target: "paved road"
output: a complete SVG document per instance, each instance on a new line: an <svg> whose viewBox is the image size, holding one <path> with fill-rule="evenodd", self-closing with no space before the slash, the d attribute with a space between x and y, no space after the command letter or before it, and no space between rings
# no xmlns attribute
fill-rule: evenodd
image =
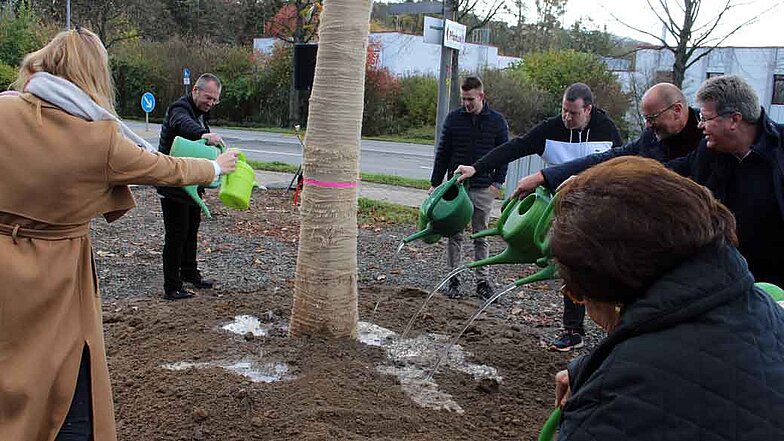
<svg viewBox="0 0 784 441"><path fill-rule="evenodd" d="M414 178L429 179L431 174L433 159L433 146L429 145L363 140L361 145L360 160L360 168L362 172L380 173ZM301 147L297 138L293 135L256 131L213 127L214 131L220 134L226 141L229 146L238 148L244 151L249 159L264 161L278 161L298 165L301 159ZM149 131L145 131L145 124L141 122L127 121L128 125L140 135L157 146L160 127L158 124L150 124Z"/></svg>

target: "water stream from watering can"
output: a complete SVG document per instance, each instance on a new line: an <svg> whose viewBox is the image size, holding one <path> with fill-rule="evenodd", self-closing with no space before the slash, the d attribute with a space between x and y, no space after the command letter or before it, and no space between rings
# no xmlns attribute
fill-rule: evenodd
<svg viewBox="0 0 784 441"><path fill-rule="evenodd" d="M478 316L488 308L490 304L491 304L499 298L517 287L516 283L511 283L487 300L471 317L463 328L448 344L443 351L437 362L429 374L426 380L427 381L431 380L438 368L447 358L450 350Z"/></svg>
<svg viewBox="0 0 784 441"><path fill-rule="evenodd" d="M391 272L395 267L399 255L406 243L402 240L394 254L390 264L388 265L384 274L391 274ZM380 298L375 304L373 310L371 314L371 322L373 322L378 308L382 300ZM385 300L389 298L386 296Z"/></svg>
<svg viewBox="0 0 784 441"><path fill-rule="evenodd" d="M404 331L401 335L401 341L405 338L409 331L415 320L424 309L430 300L435 294L440 289L450 280L462 272L468 269L467 265L463 265L454 269L443 279L441 283L436 286L436 288L431 291L426 299L417 312L412 316L407 325Z"/></svg>

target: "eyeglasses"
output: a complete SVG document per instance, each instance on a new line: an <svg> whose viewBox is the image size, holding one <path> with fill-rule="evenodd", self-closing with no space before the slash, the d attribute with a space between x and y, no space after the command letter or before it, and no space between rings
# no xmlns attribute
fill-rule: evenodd
<svg viewBox="0 0 784 441"><path fill-rule="evenodd" d="M734 111L726 111L728 112L723 112L708 118L705 118L703 114L700 111L699 117L698 119L699 123L705 124L706 122L711 121L717 118L735 113L737 113Z"/></svg>
<svg viewBox="0 0 784 441"><path fill-rule="evenodd" d="M680 103L680 101L676 101L671 104L660 111L652 114L647 115L643 115L644 120L649 123L654 123L658 117L675 106L675 105Z"/></svg>
<svg viewBox="0 0 784 441"><path fill-rule="evenodd" d="M563 284L560 288L559 290L560 294L564 296L569 298L573 303L578 304L584 304L585 302L583 298L577 296L568 288L566 284Z"/></svg>

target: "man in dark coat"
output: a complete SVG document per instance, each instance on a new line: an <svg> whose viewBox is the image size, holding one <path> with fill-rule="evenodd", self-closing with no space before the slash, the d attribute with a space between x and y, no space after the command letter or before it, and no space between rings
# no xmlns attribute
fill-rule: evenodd
<svg viewBox="0 0 784 441"><path fill-rule="evenodd" d="M508 125L503 116L486 104L483 86L480 78L475 75L464 78L461 88L462 107L451 112L446 118L443 126L441 139L435 157L429 192L442 183L445 173L450 179L458 164L475 160L508 140ZM506 177L507 166L505 163L488 169L476 175L470 182L468 193L474 206L471 229L475 232L488 228L493 201L499 194ZM463 236L462 232L448 238L447 261L449 268L455 268L461 264ZM476 269L477 280L476 293L486 299L494 295L489 280L489 268L484 267ZM476 261L489 257L489 245L486 238L474 239L474 253ZM450 298L460 298L459 278L455 277L451 281L445 292Z"/></svg>
<svg viewBox="0 0 784 441"><path fill-rule="evenodd" d="M745 258L756 281L784 286L784 260L778 257L784 245L784 126L773 122L760 106L756 93L740 76L712 77L703 83L697 93L697 100L700 106L700 126L705 134L705 139L695 151L685 157L668 162L666 166L706 187L734 214L737 224L739 250Z"/></svg>
<svg viewBox="0 0 784 441"><path fill-rule="evenodd" d="M556 165L622 145L622 139L618 128L614 121L606 115L605 111L593 105L593 95L590 87L583 83L574 83L566 89L562 102L562 114L548 119L538 125L525 134L514 139L498 147L474 162L472 166L460 165L457 170L463 174L461 179L484 173L489 169L507 164L512 161L533 154L539 154L548 165ZM564 297L563 330L548 346L551 350L566 351L583 347L585 308L581 305L574 304L568 297Z"/></svg>
<svg viewBox="0 0 784 441"><path fill-rule="evenodd" d="M158 187L157 190L161 197L161 203L165 229L165 237L163 253L164 283L164 299L175 300L192 297L193 293L183 288L183 280L198 288L213 288L214 280L203 278L198 268L196 257L197 251L197 238L201 217L200 208L181 187ZM219 134L211 133L208 123L209 112L213 106L219 103L221 88L220 80L214 75L205 73L197 79L190 94L180 98L168 107L161 129L159 151L164 154L169 154L175 137L177 136L194 141L205 138L208 144L215 146L223 142ZM199 195L203 195L203 189L199 187Z"/></svg>

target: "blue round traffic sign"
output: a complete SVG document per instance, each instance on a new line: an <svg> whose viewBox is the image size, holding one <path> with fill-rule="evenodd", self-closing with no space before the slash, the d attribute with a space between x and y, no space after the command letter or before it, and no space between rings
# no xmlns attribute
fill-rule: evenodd
<svg viewBox="0 0 784 441"><path fill-rule="evenodd" d="M156 104L154 95L150 92L147 92L142 95L141 100L141 107L144 112L148 113L152 112Z"/></svg>

